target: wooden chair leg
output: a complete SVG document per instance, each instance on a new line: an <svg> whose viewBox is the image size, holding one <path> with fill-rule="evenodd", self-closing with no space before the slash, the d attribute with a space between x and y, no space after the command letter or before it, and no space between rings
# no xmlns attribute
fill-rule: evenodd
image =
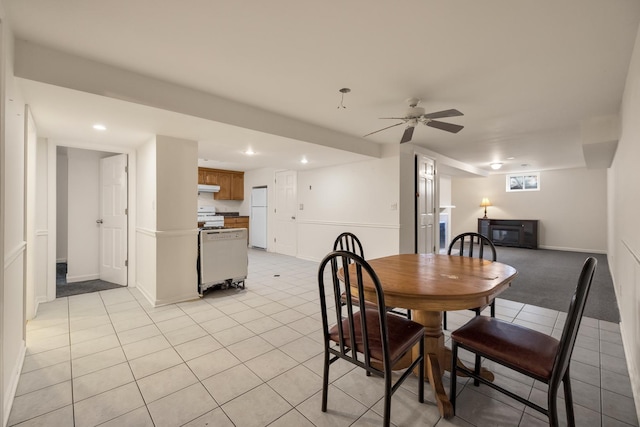
<svg viewBox="0 0 640 427"><path fill-rule="evenodd" d="M449 399L451 403L452 407L452 411L455 416L456 393L457 381L457 365L458 351L458 347L457 343L453 342L452 345L452 360L450 372L450 392Z"/></svg>
<svg viewBox="0 0 640 427"><path fill-rule="evenodd" d="M496 311L495 306L495 299L491 302L490 307L490 309L491 317L495 318Z"/></svg>
<svg viewBox="0 0 640 427"><path fill-rule="evenodd" d="M445 310L443 313L443 329L446 330L447 330L447 313Z"/></svg>

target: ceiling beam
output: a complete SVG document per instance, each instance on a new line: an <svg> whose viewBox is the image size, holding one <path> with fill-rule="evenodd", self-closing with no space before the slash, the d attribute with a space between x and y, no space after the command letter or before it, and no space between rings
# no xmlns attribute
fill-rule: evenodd
<svg viewBox="0 0 640 427"><path fill-rule="evenodd" d="M377 158L381 157L382 148L380 144L342 133L218 96L74 55L18 39L15 43L15 56L14 75L18 77L152 107L240 127Z"/></svg>

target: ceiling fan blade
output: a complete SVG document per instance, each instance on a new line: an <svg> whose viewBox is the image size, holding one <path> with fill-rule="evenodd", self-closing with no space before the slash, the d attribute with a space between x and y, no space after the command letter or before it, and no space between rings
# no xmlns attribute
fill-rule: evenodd
<svg viewBox="0 0 640 427"><path fill-rule="evenodd" d="M465 127L463 126L449 123L432 120L429 121L425 123L428 126L432 127L453 133L457 133Z"/></svg>
<svg viewBox="0 0 640 427"><path fill-rule="evenodd" d="M375 131L367 134L362 137L366 137L368 136L382 131L393 127L398 126L403 124L403 122L402 122L400 123L399 123L389 126L386 127Z"/></svg>
<svg viewBox="0 0 640 427"><path fill-rule="evenodd" d="M400 142L401 144L407 142L411 141L415 126L408 126L405 130L405 131Z"/></svg>
<svg viewBox="0 0 640 427"><path fill-rule="evenodd" d="M445 110L437 112L426 114L425 113L422 117L430 119L449 117L461 116L464 114L459 111L455 109L448 109L450 110Z"/></svg>

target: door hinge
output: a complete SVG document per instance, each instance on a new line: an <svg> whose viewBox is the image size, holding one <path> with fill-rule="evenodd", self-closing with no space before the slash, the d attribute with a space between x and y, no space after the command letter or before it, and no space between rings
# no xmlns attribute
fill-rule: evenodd
<svg viewBox="0 0 640 427"><path fill-rule="evenodd" d="M128 208L125 208L124 213L124 215L128 215Z"/></svg>
<svg viewBox="0 0 640 427"><path fill-rule="evenodd" d="M124 263L125 267L128 267L128 260L125 260Z"/></svg>
<svg viewBox="0 0 640 427"><path fill-rule="evenodd" d="M125 166L124 171L126 173L128 173L128 166Z"/></svg>

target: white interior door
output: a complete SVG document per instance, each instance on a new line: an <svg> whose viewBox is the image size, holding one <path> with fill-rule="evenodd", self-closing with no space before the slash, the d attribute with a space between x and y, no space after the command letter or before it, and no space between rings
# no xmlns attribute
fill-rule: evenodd
<svg viewBox="0 0 640 427"><path fill-rule="evenodd" d="M276 172L276 206L274 214L275 222L274 244L275 248L275 252L296 257L297 251L297 226L296 222L297 190L297 175L295 171Z"/></svg>
<svg viewBox="0 0 640 427"><path fill-rule="evenodd" d="M100 279L121 285L127 285L127 158L125 154L118 155L101 159L100 212L102 216L96 220L100 226Z"/></svg>
<svg viewBox="0 0 640 427"><path fill-rule="evenodd" d="M416 226L418 249L418 253L434 253L436 249L435 244L436 239L435 230L436 215L435 210L435 164L433 160L422 156L418 156L417 181L418 187L417 210L417 228Z"/></svg>

